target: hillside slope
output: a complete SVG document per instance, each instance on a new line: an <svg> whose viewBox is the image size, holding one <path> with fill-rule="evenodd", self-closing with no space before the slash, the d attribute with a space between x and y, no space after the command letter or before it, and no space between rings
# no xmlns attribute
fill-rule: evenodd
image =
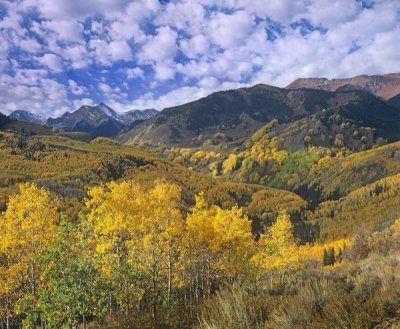
<svg viewBox="0 0 400 329"><path fill-rule="evenodd" d="M89 187L113 180L134 180L144 186L150 186L156 180L166 180L177 184L182 188L184 200L187 205L194 204L194 195L203 190L208 201L226 208L236 205L246 207L254 200L253 195L262 191L269 195L279 195L281 199L289 200L287 210L291 212L298 212L306 205L305 201L294 193L252 185L217 180L200 173L188 169L181 165L164 160L144 151L131 147L123 146L110 139L101 137L93 140L89 143L60 136L35 136L27 137L17 133L0 131L0 209L4 206L6 199L15 189L18 183L30 181L46 187L68 200L65 206L78 203L85 195L86 191ZM275 218L279 200L274 198L259 201L259 211L252 208L251 215L254 220L265 218Z"/></svg>

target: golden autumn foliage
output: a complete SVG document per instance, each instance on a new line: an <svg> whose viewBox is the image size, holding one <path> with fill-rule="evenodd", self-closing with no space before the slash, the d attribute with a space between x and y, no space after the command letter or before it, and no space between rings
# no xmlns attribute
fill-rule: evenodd
<svg viewBox="0 0 400 329"><path fill-rule="evenodd" d="M282 148L282 141L261 130L245 142L244 148L222 149L208 147L203 149L174 148L165 153L175 162L178 158L186 165L191 164L192 170L137 149L119 145L108 139L99 138L87 143L57 136L33 137L21 140L12 133L6 133L0 139L0 194L1 200L0 231L0 327L10 321L16 326L66 328L89 322L116 321L126 318L132 321L118 323L120 328L132 323L139 328L190 328L198 314L199 305L207 304L217 291L238 286L257 302L269 309L283 298L302 290L301 280L311 274L323 277L354 271L352 267L369 268L365 257L391 257L400 249L399 192L400 183L398 143L349 156L345 151L335 150L336 154L311 146L302 152L290 153ZM293 192L259 186L272 181L272 176L263 176L268 171L280 179L277 183L300 182L304 188ZM215 179L197 172L202 167L224 177ZM324 202L308 192L317 192L320 186L323 195L332 197ZM223 181L227 178L256 182L252 184ZM361 226L367 232L358 240L354 237ZM328 251L335 261L324 262ZM265 313L254 306L255 314ZM189 322L183 325L180 321L191 318ZM307 176L303 181L302 167Z"/></svg>
<svg viewBox="0 0 400 329"><path fill-rule="evenodd" d="M253 247L254 243L252 236L250 222L241 209L235 207L226 210L214 205L210 206L206 203L204 196L201 194L196 197L196 205L192 208L186 220L185 231L182 242L182 255L181 266L192 275L200 278L203 289L203 294L207 297L210 293L210 285L212 279L234 278L244 273L246 269L249 259L254 251ZM195 283L195 289L197 294L200 283Z"/></svg>
<svg viewBox="0 0 400 329"><path fill-rule="evenodd" d="M10 197L7 209L4 213L0 215L0 233L0 298L4 298L10 302L17 300L25 294L33 296L37 293L37 288L40 283L40 266L38 263L38 257L43 250L50 247L56 242L57 236L57 222L59 218L58 205L56 201L47 190L39 188L33 184L28 183L19 185L19 193ZM6 316L10 316L14 312L18 312L17 308L10 308L2 311L7 312Z"/></svg>
<svg viewBox="0 0 400 329"><path fill-rule="evenodd" d="M159 181L155 182L154 187L148 190L136 183L130 181L118 183L113 182L105 186L96 187L89 190L89 198L86 203L89 212L87 216L94 228L94 241L96 250L103 258L102 266L105 277L112 281L116 269L122 273L128 268L139 276L150 276L153 293L157 293L158 284L162 277L168 277L169 290L172 290L173 278L173 268L177 252L177 243L182 233L182 216L180 211L181 191L176 185ZM130 304L126 300L128 294L132 299L134 289L141 285L136 282L131 282L126 273L122 275L122 280L127 282L117 299L122 308L129 308ZM144 292L143 288L135 291L139 300Z"/></svg>
<svg viewBox="0 0 400 329"><path fill-rule="evenodd" d="M278 216L275 223L269 228L267 234L262 234L258 242L258 252L253 259L254 263L265 270L273 272L279 271L283 272L300 268L301 266L298 248L294 240L293 231L293 227L289 217L286 212L281 212Z"/></svg>
<svg viewBox="0 0 400 329"><path fill-rule="evenodd" d="M341 239L335 240L330 242L309 244L304 245L300 246L298 251L300 259L305 260L311 260L319 262L323 261L324 251L333 248L334 252L335 258L339 260L335 265L340 265L342 260L340 257L342 257L342 253L347 249L351 248L351 241L345 237Z"/></svg>

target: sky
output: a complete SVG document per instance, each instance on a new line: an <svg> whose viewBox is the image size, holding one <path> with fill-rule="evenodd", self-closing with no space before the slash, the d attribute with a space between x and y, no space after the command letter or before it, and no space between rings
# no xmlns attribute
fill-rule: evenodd
<svg viewBox="0 0 400 329"><path fill-rule="evenodd" d="M231 89L262 83L283 87L299 77L320 77L337 78L365 74L386 74L400 71L400 0L170 0L0 0L0 111L7 114L15 110L27 110L43 116L57 116L67 111L72 111L85 104L91 105L103 102L120 112L136 109L155 108L159 110L198 99L215 91Z"/></svg>

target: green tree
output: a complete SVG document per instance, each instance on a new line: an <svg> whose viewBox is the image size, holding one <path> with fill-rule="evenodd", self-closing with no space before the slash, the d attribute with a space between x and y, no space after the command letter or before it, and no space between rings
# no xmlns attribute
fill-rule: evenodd
<svg viewBox="0 0 400 329"><path fill-rule="evenodd" d="M76 226L64 222L60 229L60 242L55 246L45 252L42 257L43 267L43 272L42 276L46 283L39 290L40 301L42 316L46 321L46 328L71 328L81 323L86 329L87 319L95 317L102 318L107 312L107 287L102 280L99 272L96 266L97 259L90 247L89 243L90 227L84 224Z"/></svg>

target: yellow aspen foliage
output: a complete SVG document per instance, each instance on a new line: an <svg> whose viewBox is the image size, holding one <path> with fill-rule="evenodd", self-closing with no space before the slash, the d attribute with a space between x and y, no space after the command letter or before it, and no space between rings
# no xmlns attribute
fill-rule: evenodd
<svg viewBox="0 0 400 329"><path fill-rule="evenodd" d="M340 256L340 252L342 252L347 249L351 247L351 241L347 238L343 238L335 240L328 242L323 243L307 244L303 245L299 247L299 255L300 259L305 261L310 260L314 260L319 262L323 259L324 251L332 248L334 249L335 255L336 258ZM342 262L341 260L334 264L339 266Z"/></svg>
<svg viewBox="0 0 400 329"><path fill-rule="evenodd" d="M236 154L232 153L231 153L228 158L224 161L222 165L223 173L226 174L236 169L236 168L238 164L238 158Z"/></svg>
<svg viewBox="0 0 400 329"><path fill-rule="evenodd" d="M0 215L0 259L2 260L0 264L0 297L2 296L9 300L17 300L26 294L35 295L40 281L40 266L37 259L41 251L52 246L56 241L58 229L57 224L59 217L58 208L58 204L48 191L30 183L19 185L19 193L10 197L6 211Z"/></svg>
<svg viewBox="0 0 400 329"><path fill-rule="evenodd" d="M152 291L156 290L161 277L166 277L168 282L168 290L171 291L173 282L173 267L177 254L176 242L180 237L183 225L183 219L180 211L181 197L181 189L177 186L166 182L156 181L153 188L146 189L134 182L112 182L107 185L93 188L89 191L89 199L85 202L89 211L87 215L88 219L93 225L96 250L103 258L102 271L106 278L112 281L117 271L124 272L129 272L133 275L130 280L124 273L121 280L129 282L117 298L122 307L129 309L126 298L135 294L139 298L145 291L135 289L141 285L131 280L136 277L151 276L151 280L146 281L152 283Z"/></svg>
<svg viewBox="0 0 400 329"><path fill-rule="evenodd" d="M201 285L208 287L210 283L211 278L232 278L236 277L245 271L249 260L252 255L254 243L251 231L251 223L240 208L235 207L226 210L214 205L210 207L206 202L202 193L196 197L196 204L191 210L187 218L186 223L185 236L183 240L183 261L186 262L185 270L194 276L202 280Z"/></svg>
<svg viewBox="0 0 400 329"><path fill-rule="evenodd" d="M253 258L254 263L265 270L271 272L278 271L283 272L301 267L299 256L299 250L295 242L293 234L293 226L290 220L289 215L285 212L281 212L278 216L276 222L271 226L266 234L261 235L260 239L258 242L258 253Z"/></svg>
<svg viewBox="0 0 400 329"><path fill-rule="evenodd" d="M182 225L182 218L179 208L179 204L181 200L181 191L176 185L162 182L156 182L154 188L147 190L135 182L112 182L105 186L93 187L88 193L90 198L86 201L86 205L89 210L87 217L94 225L94 231L96 238L96 249L101 254L113 254L117 261L124 251L131 255L141 255L144 251L143 247L147 248L160 247L160 242L170 241L178 235ZM158 239L157 243L153 246L154 239Z"/></svg>

